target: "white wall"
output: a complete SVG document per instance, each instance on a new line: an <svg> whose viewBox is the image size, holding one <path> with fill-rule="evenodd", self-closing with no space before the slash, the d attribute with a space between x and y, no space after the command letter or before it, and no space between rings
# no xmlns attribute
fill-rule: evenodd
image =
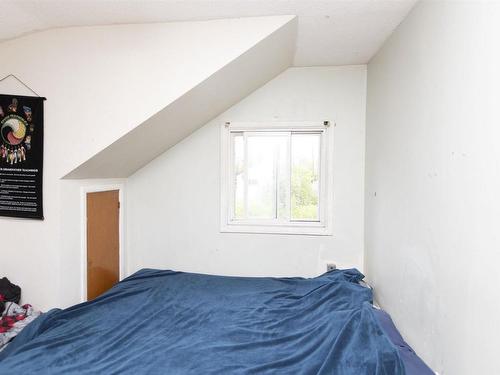
<svg viewBox="0 0 500 375"><path fill-rule="evenodd" d="M284 21L280 17L226 20L164 24L109 26L60 29L31 34L14 40L1 43L0 79L12 72L48 99L45 103L44 192L44 221L23 220L0 217L0 275L8 277L23 288L23 300L43 310L57 306L66 306L80 301L81 258L79 194L82 183L59 180L63 175L180 96L185 92L252 47ZM0 83L0 93L29 93L12 80ZM107 182L93 181L93 185Z"/></svg>
<svg viewBox="0 0 500 375"><path fill-rule="evenodd" d="M441 375L499 374L498 349L500 301L498 297L498 265L500 261L500 159L498 110L500 101L500 4L492 2L420 2L370 63L368 69L366 185L366 245L365 270L375 288L377 299L392 315L403 334L418 353Z"/></svg>
<svg viewBox="0 0 500 375"><path fill-rule="evenodd" d="M154 95L155 101L163 102L163 108L150 117L146 116L142 123L136 123L134 128L106 147L65 176L72 179L86 178L117 177L124 178L128 177L212 119L288 68L292 63L296 42L297 20L294 16L271 17L271 23L268 19L244 20L244 28L239 27L241 21L227 20L223 21L222 26L226 26L225 35L219 41L217 33L202 38L198 35L194 40L211 41L219 48L204 45L202 49L207 53L208 64L198 56L201 45L188 46L196 52L185 64L177 63L173 65L167 59L160 59L162 76L154 77L156 86L149 95ZM163 92L176 87L176 81L186 81L193 85L188 91L174 91L178 96L174 101L168 101ZM200 72L190 70L193 65L192 59L205 68ZM218 64L210 64L211 56L219 56L215 60L219 62L220 58L219 54L226 57ZM255 40L248 36L255 36L247 29L252 25L260 39ZM228 34L245 36L230 38L226 39ZM235 55L232 47L238 52L246 51ZM144 102L143 98L138 95L139 101ZM170 64L163 64L163 60L167 60ZM176 54L175 49L168 52ZM144 79L142 85L149 83ZM148 115L147 111L142 113L143 116ZM133 149L141 152L129 152ZM198 79L193 81L193 74ZM192 32L195 36L199 30ZM222 21L218 21L219 29ZM191 33L188 28L185 33ZM233 46L230 42L238 44Z"/></svg>
<svg viewBox="0 0 500 375"><path fill-rule="evenodd" d="M133 272L143 267L163 268L208 273L241 275L310 276L325 272L325 260L333 260L340 265L361 268L363 253L364 146L366 73L366 66L349 66L345 67L291 68L191 135L130 177L127 182L128 252L128 271ZM334 154L334 237L219 233L219 127L226 121L286 121L336 120Z"/></svg>

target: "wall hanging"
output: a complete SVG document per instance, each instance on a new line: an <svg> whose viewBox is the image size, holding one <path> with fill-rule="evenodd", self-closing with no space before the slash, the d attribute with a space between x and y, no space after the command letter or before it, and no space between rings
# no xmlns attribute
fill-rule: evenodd
<svg viewBox="0 0 500 375"><path fill-rule="evenodd" d="M0 216L39 219L43 219L43 156L44 102L45 98L37 96L8 95L0 94ZM14 77L20 82L34 92L15 76Z"/></svg>

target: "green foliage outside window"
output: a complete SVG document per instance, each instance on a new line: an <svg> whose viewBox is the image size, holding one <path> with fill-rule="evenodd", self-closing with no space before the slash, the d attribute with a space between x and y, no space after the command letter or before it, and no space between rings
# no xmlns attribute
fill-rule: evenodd
<svg viewBox="0 0 500 375"><path fill-rule="evenodd" d="M305 162L294 166L292 170L291 183L291 217L295 220L318 220L318 193L317 189L319 177L315 170L312 162Z"/></svg>

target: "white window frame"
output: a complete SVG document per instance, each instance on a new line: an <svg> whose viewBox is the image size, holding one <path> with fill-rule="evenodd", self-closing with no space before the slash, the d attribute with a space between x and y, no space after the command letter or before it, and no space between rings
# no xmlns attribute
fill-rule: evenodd
<svg viewBox="0 0 500 375"><path fill-rule="evenodd" d="M221 126L221 142L220 169L221 173L220 206L220 231L232 233L294 234L307 235L333 235L333 128L328 121L317 121L315 122L236 122L226 123ZM233 188L231 179L232 171L233 149L232 151L231 132L260 132L317 132L321 132L320 157L320 182L319 205L319 221L292 221L282 222L253 219L237 220L233 218Z"/></svg>

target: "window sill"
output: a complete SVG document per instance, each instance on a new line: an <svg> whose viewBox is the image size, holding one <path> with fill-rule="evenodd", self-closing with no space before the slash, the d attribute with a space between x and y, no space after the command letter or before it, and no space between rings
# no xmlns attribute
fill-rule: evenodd
<svg viewBox="0 0 500 375"><path fill-rule="evenodd" d="M321 223L306 225L302 224L296 225L284 225L282 224L266 225L246 224L240 223L230 223L221 225L220 232L223 233L271 234L294 235L326 236L330 236L333 234L331 229Z"/></svg>

